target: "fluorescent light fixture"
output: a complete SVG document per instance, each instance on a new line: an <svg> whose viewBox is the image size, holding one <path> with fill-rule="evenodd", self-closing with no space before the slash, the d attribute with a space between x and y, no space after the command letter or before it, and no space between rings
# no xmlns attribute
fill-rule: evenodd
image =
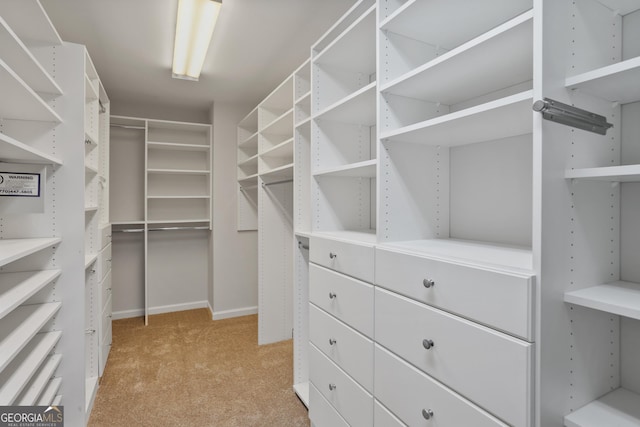
<svg viewBox="0 0 640 427"><path fill-rule="evenodd" d="M177 18L172 71L175 78L198 81L200 75L211 38L222 4L222 0L179 0Z"/></svg>

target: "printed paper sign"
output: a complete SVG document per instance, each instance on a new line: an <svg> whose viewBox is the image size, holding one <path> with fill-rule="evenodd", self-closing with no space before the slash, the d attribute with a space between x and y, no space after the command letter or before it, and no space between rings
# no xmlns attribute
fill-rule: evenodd
<svg viewBox="0 0 640 427"><path fill-rule="evenodd" d="M40 197L40 174L36 173L24 173L4 172L0 172L0 196L11 197Z"/></svg>

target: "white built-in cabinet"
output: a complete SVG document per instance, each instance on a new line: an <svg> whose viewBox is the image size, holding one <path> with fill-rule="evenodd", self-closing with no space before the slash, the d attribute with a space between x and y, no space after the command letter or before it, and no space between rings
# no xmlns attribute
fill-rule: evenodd
<svg viewBox="0 0 640 427"><path fill-rule="evenodd" d="M207 307L207 293L210 282L209 265L211 261L209 246L212 222L212 125L118 116L111 116L111 158L110 215L113 226L113 263L112 278L114 315L121 318L144 315L147 324L149 314Z"/></svg>
<svg viewBox="0 0 640 427"><path fill-rule="evenodd" d="M104 188L108 188L108 157L103 156L108 146L109 101L84 46L62 42L38 0L5 0L0 5L0 85L3 89L0 104L0 171L3 175L3 193L16 186L9 175L38 177L36 185L17 188L28 189L29 197L0 196L0 405L65 405L65 422L70 425L83 425L87 422L97 387L101 360L108 355L108 349L102 352L100 338L109 327L100 317L102 310L101 283L93 271L102 243L99 230L108 228L109 219L105 212Z"/></svg>
<svg viewBox="0 0 640 427"><path fill-rule="evenodd" d="M413 0L361 0L354 5L311 49L309 108L305 94L296 92L294 136L294 229L298 247L294 251L294 389L309 408L313 426L345 425L407 425L557 427L640 426L640 186L640 91L640 3L636 0L489 0L472 7L465 1ZM548 98L604 116L614 126L603 135L553 122L532 109L534 102ZM309 75L303 67L293 77L301 82Z"/></svg>

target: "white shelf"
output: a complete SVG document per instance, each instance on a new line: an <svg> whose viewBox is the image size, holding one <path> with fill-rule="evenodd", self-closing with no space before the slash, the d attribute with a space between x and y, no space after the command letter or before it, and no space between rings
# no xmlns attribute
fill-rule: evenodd
<svg viewBox="0 0 640 427"><path fill-rule="evenodd" d="M607 7L613 11L616 11L619 15L623 16L633 12L640 9L640 3L636 0L596 0L601 4Z"/></svg>
<svg viewBox="0 0 640 427"><path fill-rule="evenodd" d="M376 83L372 82L366 86L333 104L314 116L314 119L347 123L358 124L366 126L373 126L376 122Z"/></svg>
<svg viewBox="0 0 640 427"><path fill-rule="evenodd" d="M258 123L258 108L257 106L238 123L238 127L239 127L245 130L253 133L257 133Z"/></svg>
<svg viewBox="0 0 640 427"><path fill-rule="evenodd" d="M417 143L436 146L453 146L500 139L513 136L531 133L533 124L532 109L532 91L527 91L503 98L456 112L391 131L382 132L380 138L384 140Z"/></svg>
<svg viewBox="0 0 640 427"><path fill-rule="evenodd" d="M260 177L266 185L277 181L289 179L293 179L293 163L292 163L276 168L272 169L267 172L260 174Z"/></svg>
<svg viewBox="0 0 640 427"><path fill-rule="evenodd" d="M411 71L381 87L381 91L412 98L451 105L527 81L532 80L533 64L533 11L529 11L503 24Z"/></svg>
<svg viewBox="0 0 640 427"><path fill-rule="evenodd" d="M173 219L169 220L153 220L147 221L147 224L182 224L205 223L209 223L209 219L207 218L194 218L188 219L184 218L186 219L181 219L177 220Z"/></svg>
<svg viewBox="0 0 640 427"><path fill-rule="evenodd" d="M285 112L263 128L260 133L268 135L288 135L292 133L293 125L293 107Z"/></svg>
<svg viewBox="0 0 640 427"><path fill-rule="evenodd" d="M238 166L253 166L257 165L258 161L258 154L256 154L250 157L245 160L238 163Z"/></svg>
<svg viewBox="0 0 640 427"><path fill-rule="evenodd" d="M54 316L61 306L60 302L50 303L22 306L15 309L11 313L5 317L0 325L0 371L4 370L13 359L29 342L44 325Z"/></svg>
<svg viewBox="0 0 640 427"><path fill-rule="evenodd" d="M85 165L85 173L89 174L93 174L97 175L98 174L98 170L96 167L89 165Z"/></svg>
<svg viewBox="0 0 640 427"><path fill-rule="evenodd" d="M46 398L45 389L50 391L49 393L53 392L53 394L49 400L49 402L44 405L49 405L53 396L59 388L59 384L55 391L49 390L49 386L56 381L52 378L62 359L62 355L58 354L55 354L48 357L40 367L38 371L24 389L19 397L16 399L15 404L22 406L36 405L38 398Z"/></svg>
<svg viewBox="0 0 640 427"><path fill-rule="evenodd" d="M313 59L313 63L323 65L354 72L365 72L371 74L375 72L376 53L375 44L375 20L376 14L374 5L369 8L365 13L354 22L320 53Z"/></svg>
<svg viewBox="0 0 640 427"><path fill-rule="evenodd" d="M369 244L373 245L377 243L376 230L372 229L362 229L358 230L348 230L312 232L311 237L315 236L328 238L351 243Z"/></svg>
<svg viewBox="0 0 640 427"><path fill-rule="evenodd" d="M567 179L577 179L598 180L614 182L640 182L640 165L624 165L620 166L616 166L578 169L568 170L564 174Z"/></svg>
<svg viewBox="0 0 640 427"><path fill-rule="evenodd" d="M88 377L85 381L85 411L87 418L88 418L95 398L98 386L98 376L94 377Z"/></svg>
<svg viewBox="0 0 640 427"><path fill-rule="evenodd" d="M156 142L148 141L147 146L152 149L157 149L177 151L209 151L210 147L208 145L192 144L170 143L160 142Z"/></svg>
<svg viewBox="0 0 640 427"><path fill-rule="evenodd" d="M0 161L16 163L50 164L55 165L62 165L62 160L39 150L31 147L4 134L0 133Z"/></svg>
<svg viewBox="0 0 640 427"><path fill-rule="evenodd" d="M97 211L98 210L98 206L85 206L85 213L92 213Z"/></svg>
<svg viewBox="0 0 640 427"><path fill-rule="evenodd" d="M310 117L308 117L295 124L295 128L300 128L304 126L309 124L312 118Z"/></svg>
<svg viewBox="0 0 640 427"><path fill-rule="evenodd" d="M470 7L467 0L435 0L426 2L421 0L409 0L380 24L381 29L402 35L409 38L420 41L449 50L454 48L482 34L524 12L532 7L532 0L495 0L483 1L481 14L477 9ZM442 19L446 16L450 19Z"/></svg>
<svg viewBox="0 0 640 427"><path fill-rule="evenodd" d="M98 253L94 253L92 254L86 254L85 257L85 270L90 267L92 263L96 261L98 256Z"/></svg>
<svg viewBox="0 0 640 427"><path fill-rule="evenodd" d="M325 169L314 172L313 175L317 177L325 176L344 177L351 177L372 178L376 178L376 170L377 160L373 159L339 167Z"/></svg>
<svg viewBox="0 0 640 427"><path fill-rule="evenodd" d="M45 45L52 46L61 45L62 41L56 30L39 1L35 0L3 0L0 4L0 14L25 44L40 46Z"/></svg>
<svg viewBox="0 0 640 427"><path fill-rule="evenodd" d="M97 140L95 136L96 135L91 135L90 133L85 131L85 143L87 143L93 146L97 146L98 144Z"/></svg>
<svg viewBox="0 0 640 427"><path fill-rule="evenodd" d="M381 248L387 247L397 251L415 255L425 255L451 262L502 270L508 270L520 274L533 275L533 255L530 248L496 244L476 241L453 239L428 239L379 244Z"/></svg>
<svg viewBox="0 0 640 427"><path fill-rule="evenodd" d="M0 273L0 319L2 319L18 306L59 277L61 270L45 270L43 271L11 273Z"/></svg>
<svg viewBox="0 0 640 427"><path fill-rule="evenodd" d="M56 395L61 387L62 381L62 377L57 377L52 379L47 385L45 390L42 393L37 402L37 406L60 406L62 399L62 395Z"/></svg>
<svg viewBox="0 0 640 427"><path fill-rule="evenodd" d="M32 238L30 239L0 239L0 267L14 261L32 254L46 248L51 247L60 242L61 238Z"/></svg>
<svg viewBox="0 0 640 427"><path fill-rule="evenodd" d="M144 225L146 221L142 220L133 220L129 221L123 220L119 220L121 221L112 221L109 223L113 226L124 225Z"/></svg>
<svg viewBox="0 0 640 427"><path fill-rule="evenodd" d="M211 171L207 170L190 170L168 169L147 169L147 172L151 174L171 174L194 175L209 175Z"/></svg>
<svg viewBox="0 0 640 427"><path fill-rule="evenodd" d="M640 426L640 396L623 388L619 388L594 401L564 417L565 427L602 427L606 426L625 427L636 427Z"/></svg>
<svg viewBox="0 0 640 427"><path fill-rule="evenodd" d="M293 159L293 137L265 151L260 154L261 157L268 157L289 158Z"/></svg>
<svg viewBox="0 0 640 427"><path fill-rule="evenodd" d="M147 199L210 199L211 197L207 195L197 195L191 196L177 195L154 195L152 196L147 196Z"/></svg>
<svg viewBox="0 0 640 427"><path fill-rule="evenodd" d="M277 87L260 103L259 107L269 109L280 109L287 108L290 106L293 99L293 88L292 81L293 77L292 75L287 78Z"/></svg>
<svg viewBox="0 0 640 427"><path fill-rule="evenodd" d="M14 72L21 76L24 81L36 92L57 95L61 95L62 91L58 85L14 32L0 16L0 56Z"/></svg>
<svg viewBox="0 0 640 427"><path fill-rule="evenodd" d="M94 101L98 100L99 96L98 93L91 80L86 74L85 77L85 100L88 101Z"/></svg>
<svg viewBox="0 0 640 427"><path fill-rule="evenodd" d="M308 409L309 405L309 381L304 383L297 384L293 385L294 391L301 401Z"/></svg>
<svg viewBox="0 0 640 427"><path fill-rule="evenodd" d="M248 138L238 144L239 147L245 149L249 150L253 150L253 149L257 150L258 138L258 133L257 131Z"/></svg>
<svg viewBox="0 0 640 427"><path fill-rule="evenodd" d="M295 106L296 105L310 105L311 99L311 91L309 90L294 101Z"/></svg>
<svg viewBox="0 0 640 427"><path fill-rule="evenodd" d="M640 320L640 284L636 283L621 281L617 281L565 293L564 298L565 302L582 306L618 315Z"/></svg>
<svg viewBox="0 0 640 427"><path fill-rule="evenodd" d="M612 102L627 103L635 102L640 100L640 63L640 57L636 57L631 59L571 77L566 79L566 87L570 89L578 89L582 92L587 93Z"/></svg>
<svg viewBox="0 0 640 427"><path fill-rule="evenodd" d="M20 354L21 357L16 357L0 374L0 405L11 405L18 397L30 380L37 372L45 359L61 337L62 333L61 331L37 334L24 348Z"/></svg>
<svg viewBox="0 0 640 427"><path fill-rule="evenodd" d="M0 116L6 119L30 120L59 123L63 121L58 114L31 88L12 70L0 58L0 87L2 87L2 97L0 97Z"/></svg>

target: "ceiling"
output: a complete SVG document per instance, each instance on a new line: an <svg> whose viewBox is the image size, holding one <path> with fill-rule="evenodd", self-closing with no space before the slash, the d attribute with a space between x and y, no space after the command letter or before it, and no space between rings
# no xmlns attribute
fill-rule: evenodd
<svg viewBox="0 0 640 427"><path fill-rule="evenodd" d="M40 0L63 40L86 45L112 103L132 103L138 105L162 105L166 107L208 111L212 102L246 103L254 106L309 57L309 48L355 1L351 0L223 0L223 5L199 82L171 79L171 66L177 4L177 0Z"/></svg>

